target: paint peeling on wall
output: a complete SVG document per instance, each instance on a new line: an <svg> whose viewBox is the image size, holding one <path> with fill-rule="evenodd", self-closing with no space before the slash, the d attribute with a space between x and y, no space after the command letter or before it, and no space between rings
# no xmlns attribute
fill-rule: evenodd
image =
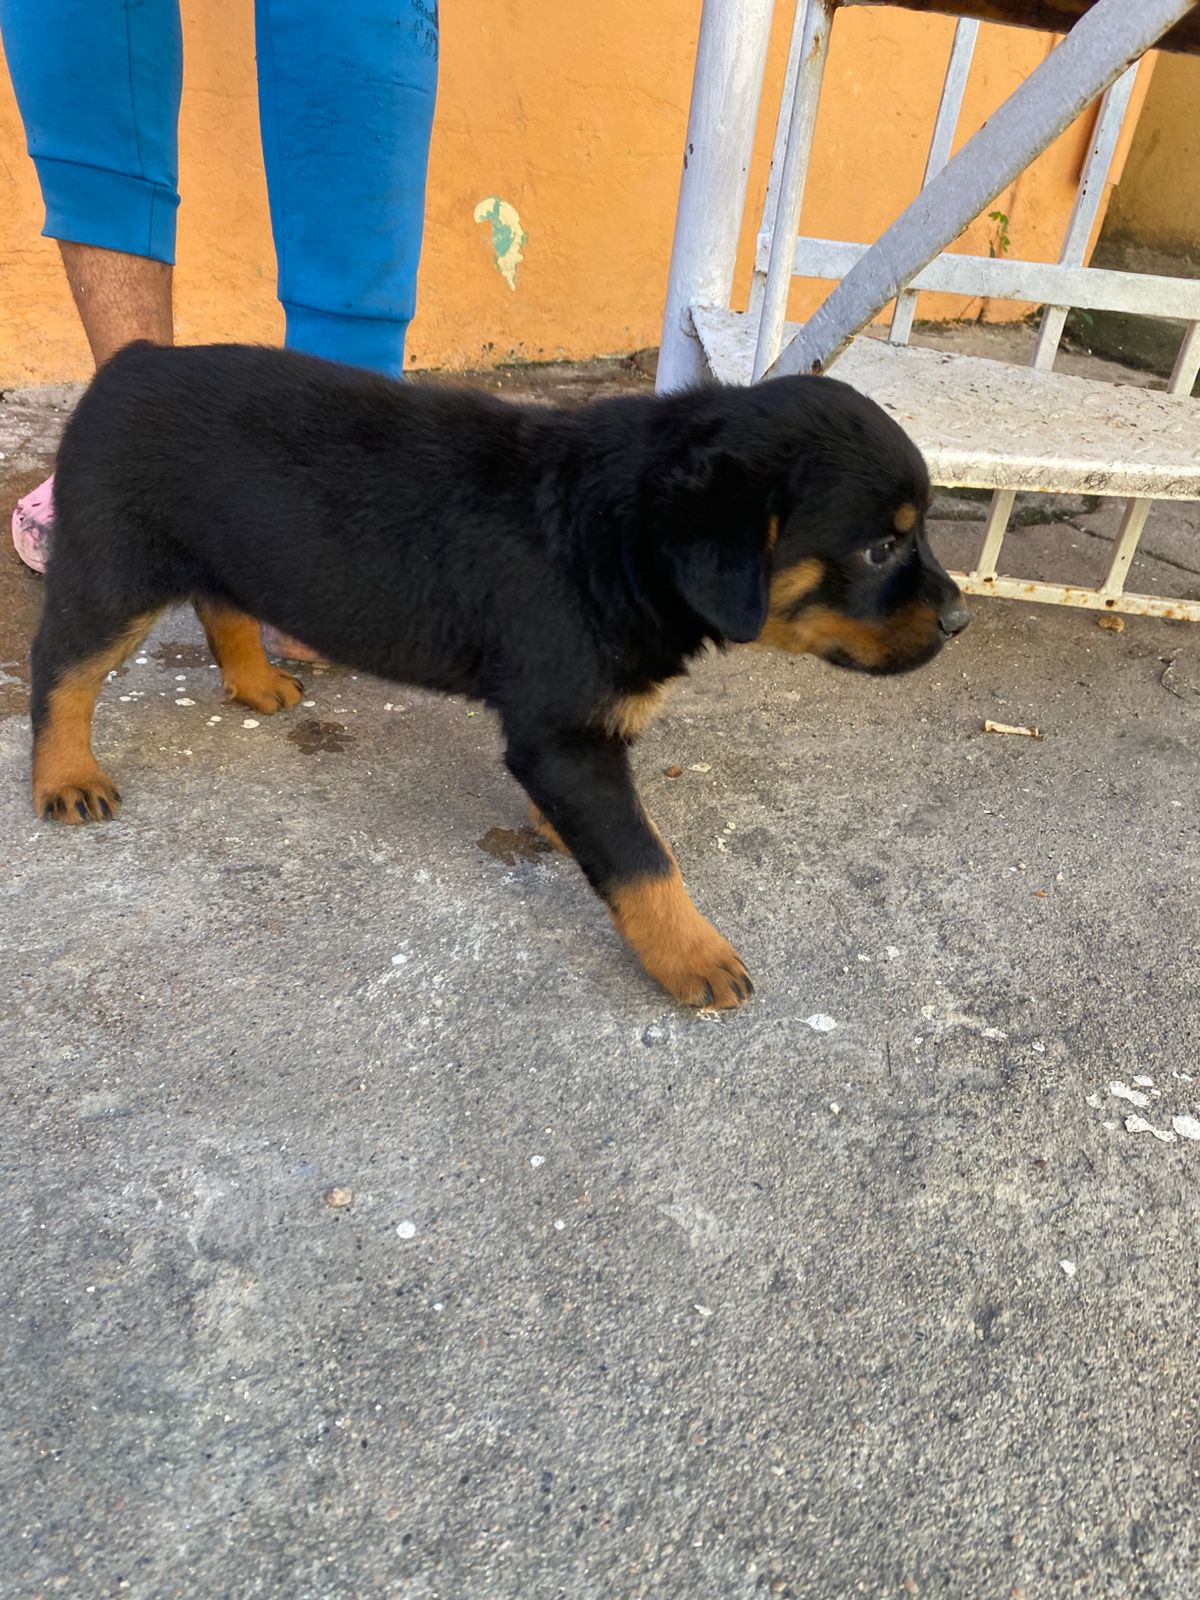
<svg viewBox="0 0 1200 1600"><path fill-rule="evenodd" d="M476 223L489 223L491 232L491 243L496 267L512 291L516 290L516 269L523 259L522 248L528 241L528 234L523 230L518 212L510 203L495 196L490 196L478 202L472 217Z"/></svg>

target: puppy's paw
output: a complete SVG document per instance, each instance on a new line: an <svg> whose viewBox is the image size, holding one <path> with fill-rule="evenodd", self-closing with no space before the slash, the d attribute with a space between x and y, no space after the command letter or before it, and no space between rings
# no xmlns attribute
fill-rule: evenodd
<svg viewBox="0 0 1200 1600"><path fill-rule="evenodd" d="M681 1003L701 1008L732 1009L744 1003L754 991L752 981L732 945L702 916L689 899L674 863L666 874L645 876L614 887L608 895L610 913L619 931L637 953L647 971Z"/></svg>
<svg viewBox="0 0 1200 1600"><path fill-rule="evenodd" d="M35 780L33 795L35 813L43 820L64 822L70 825L78 825L92 821L105 821L114 819L122 797L107 776L97 767L90 771Z"/></svg>
<svg viewBox="0 0 1200 1600"><path fill-rule="evenodd" d="M753 983L743 963L730 943L706 922L705 936L677 953L661 972L655 974L676 999L687 1005L704 1009L733 1009L745 1003L753 993Z"/></svg>
<svg viewBox="0 0 1200 1600"><path fill-rule="evenodd" d="M225 687L231 700L267 715L293 707L302 699L304 692L303 684L291 674L264 661L262 671L253 675L229 676L225 678Z"/></svg>

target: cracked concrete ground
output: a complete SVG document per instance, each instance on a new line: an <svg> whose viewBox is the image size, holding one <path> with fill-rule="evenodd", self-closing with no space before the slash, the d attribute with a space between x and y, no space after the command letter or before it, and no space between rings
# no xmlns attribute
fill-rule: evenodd
<svg viewBox="0 0 1200 1600"><path fill-rule="evenodd" d="M103 698L96 743L127 798L118 824L68 831L36 824L27 802L26 652L40 581L0 559L0 838L3 844L3 1453L0 1457L0 1592L5 1596L406 1596L442 1600L939 1596L955 1600L1189 1600L1196 1592L1199 1127L1200 629L1137 619L1116 635L1078 612L980 601L972 627L922 674L883 682L751 651L703 663L637 754L643 791L700 904L740 947L759 985L751 1007L719 1022L674 1009L627 956L569 862L538 851L484 711L331 668L307 673L308 704L274 721L225 706L193 619L170 616ZM1113 508L1061 504L1012 535L1024 570L1100 572L1113 532ZM0 406L3 505L45 471L59 417L40 395ZM1198 508L1156 511L1133 583L1200 588ZM643 378L633 366L502 375L504 387L562 399ZM979 539L978 503L942 499L935 537L956 561ZM1039 726L1042 740L984 735L984 719Z"/></svg>

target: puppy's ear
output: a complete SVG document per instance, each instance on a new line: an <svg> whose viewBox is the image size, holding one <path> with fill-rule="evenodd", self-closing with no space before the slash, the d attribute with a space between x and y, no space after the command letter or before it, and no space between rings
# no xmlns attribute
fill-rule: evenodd
<svg viewBox="0 0 1200 1600"><path fill-rule="evenodd" d="M720 449L695 454L685 470L675 474L666 494L664 525L659 530L674 590L715 635L733 642L748 642L758 637L766 623L769 591L769 509L765 492L746 462Z"/></svg>

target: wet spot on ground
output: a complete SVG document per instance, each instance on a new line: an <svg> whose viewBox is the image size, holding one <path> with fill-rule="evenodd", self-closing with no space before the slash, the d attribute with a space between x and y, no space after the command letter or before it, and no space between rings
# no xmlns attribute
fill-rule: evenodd
<svg viewBox="0 0 1200 1600"><path fill-rule="evenodd" d="M213 658L211 653L205 646L189 642L179 642L163 641L151 653L154 659L170 666L185 668L207 667L212 664Z"/></svg>
<svg viewBox="0 0 1200 1600"><path fill-rule="evenodd" d="M478 847L507 866L514 866L520 861L534 861L547 854L553 853L554 847L530 826L517 829L493 827L477 841Z"/></svg>
<svg viewBox="0 0 1200 1600"><path fill-rule="evenodd" d="M287 735L288 740L306 755L343 751L353 744L354 740L344 725L331 721L309 719L294 727Z"/></svg>

